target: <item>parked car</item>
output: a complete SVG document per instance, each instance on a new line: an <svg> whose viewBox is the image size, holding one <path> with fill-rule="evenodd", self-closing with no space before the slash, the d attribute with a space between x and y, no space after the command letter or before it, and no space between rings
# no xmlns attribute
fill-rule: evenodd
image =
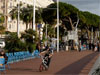
<svg viewBox="0 0 100 75"><path fill-rule="evenodd" d="M4 48L5 46L5 42L4 41L0 41L0 48Z"/></svg>

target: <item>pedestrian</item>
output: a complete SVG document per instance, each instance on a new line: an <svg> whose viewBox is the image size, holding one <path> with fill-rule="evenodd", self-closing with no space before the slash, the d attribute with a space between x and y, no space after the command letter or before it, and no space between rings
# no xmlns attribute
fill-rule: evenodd
<svg viewBox="0 0 100 75"><path fill-rule="evenodd" d="M94 51L95 46L93 42L92 45L92 50Z"/></svg>
<svg viewBox="0 0 100 75"><path fill-rule="evenodd" d="M42 50L46 49L45 48L45 44L42 44Z"/></svg>
<svg viewBox="0 0 100 75"><path fill-rule="evenodd" d="M94 51L97 51L97 43L94 43Z"/></svg>
<svg viewBox="0 0 100 75"><path fill-rule="evenodd" d="M79 41L79 52L80 52L82 48L81 49L82 45L81 47L81 41Z"/></svg>
<svg viewBox="0 0 100 75"><path fill-rule="evenodd" d="M0 53L0 57L4 57L5 59L5 65L7 63L8 59L8 58L4 50L3 49Z"/></svg>
<svg viewBox="0 0 100 75"><path fill-rule="evenodd" d="M39 53L41 51L41 48L39 42L36 46L36 51L37 49Z"/></svg>
<svg viewBox="0 0 100 75"><path fill-rule="evenodd" d="M89 50L91 50L91 42L89 42Z"/></svg>
<svg viewBox="0 0 100 75"><path fill-rule="evenodd" d="M78 43L76 41L75 44L74 49L78 51Z"/></svg>
<svg viewBox="0 0 100 75"><path fill-rule="evenodd" d="M98 43L97 46L98 46L98 50L96 51L100 52L100 43Z"/></svg>

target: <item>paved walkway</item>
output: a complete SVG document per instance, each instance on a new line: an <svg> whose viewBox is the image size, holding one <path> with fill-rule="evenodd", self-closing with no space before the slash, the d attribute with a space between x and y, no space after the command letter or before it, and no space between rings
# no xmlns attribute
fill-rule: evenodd
<svg viewBox="0 0 100 75"><path fill-rule="evenodd" d="M96 70L97 69L100 67L100 56L99 56L92 68L89 73L89 75L92 75Z"/></svg>
<svg viewBox="0 0 100 75"><path fill-rule="evenodd" d="M88 75L89 72L95 62L99 55L99 53L98 52L86 51L79 52L75 51L70 52L62 51L58 53L54 53L54 55L51 62L50 67L48 71L39 72L38 68L39 68L40 63L41 65L41 59L37 58L28 60L22 61L12 64L10 64L11 69L10 70L6 70L7 75Z"/></svg>

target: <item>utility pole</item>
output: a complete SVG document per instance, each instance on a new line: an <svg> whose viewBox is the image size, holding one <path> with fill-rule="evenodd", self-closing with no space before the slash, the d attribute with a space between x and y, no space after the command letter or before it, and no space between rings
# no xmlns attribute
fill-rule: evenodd
<svg viewBox="0 0 100 75"><path fill-rule="evenodd" d="M35 12L36 0L33 0L33 30L37 29L35 27Z"/></svg>
<svg viewBox="0 0 100 75"><path fill-rule="evenodd" d="M19 38L19 23L20 17L19 19L20 13L19 15L20 10L20 6L19 5L20 5L20 1L18 0L18 17L17 29L17 35Z"/></svg>
<svg viewBox="0 0 100 75"><path fill-rule="evenodd" d="M8 8L7 10L8 6L8 0L4 0L4 7L5 5L4 11L5 23L5 25L3 26L7 27L7 12Z"/></svg>
<svg viewBox="0 0 100 75"><path fill-rule="evenodd" d="M57 0L57 52L59 52L59 0Z"/></svg>
<svg viewBox="0 0 100 75"><path fill-rule="evenodd" d="M98 38L100 44L100 24L99 26L99 36L98 34L99 38L99 40Z"/></svg>

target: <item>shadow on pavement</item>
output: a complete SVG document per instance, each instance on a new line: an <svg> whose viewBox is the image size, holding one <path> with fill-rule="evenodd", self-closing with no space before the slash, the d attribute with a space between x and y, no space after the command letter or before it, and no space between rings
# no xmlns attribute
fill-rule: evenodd
<svg viewBox="0 0 100 75"><path fill-rule="evenodd" d="M73 63L68 66L67 66L55 74L56 75L78 75L85 66L97 55L100 53L96 52L91 54L90 54L77 61ZM73 59L75 59L74 57Z"/></svg>

